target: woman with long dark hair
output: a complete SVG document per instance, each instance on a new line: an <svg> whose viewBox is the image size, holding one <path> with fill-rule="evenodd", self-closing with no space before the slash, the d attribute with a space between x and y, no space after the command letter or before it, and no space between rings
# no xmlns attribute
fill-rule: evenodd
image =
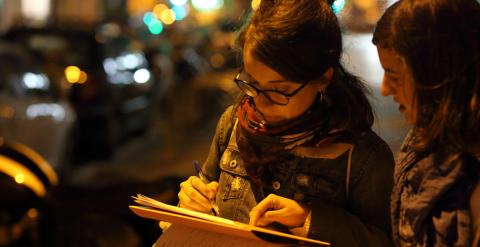
<svg viewBox="0 0 480 247"><path fill-rule="evenodd" d="M379 21L372 40L377 47L380 60L385 72L381 91L385 96L392 95L399 104L399 108L413 127L406 139L400 153L399 163L396 167L391 209L394 241L399 246L471 246L475 240L474 246L478 246L479 231L480 188L480 6L477 0L401 0L391 6Z"/></svg>
<svg viewBox="0 0 480 247"><path fill-rule="evenodd" d="M371 129L374 118L363 84L354 76L348 73L341 65L342 39L337 18L327 0L263 0L239 33L237 44L242 54L244 64L234 80L243 93L239 102L225 111L218 124L209 155L202 168L205 179L193 176L181 184L179 195L179 206L202 212L210 212L213 200L219 209L219 216L255 225L282 228L295 234L332 242L337 246L390 246L388 206L392 183L394 161L390 149Z"/></svg>

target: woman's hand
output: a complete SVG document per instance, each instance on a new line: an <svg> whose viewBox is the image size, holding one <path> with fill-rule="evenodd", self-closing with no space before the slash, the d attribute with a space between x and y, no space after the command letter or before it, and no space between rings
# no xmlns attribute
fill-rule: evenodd
<svg viewBox="0 0 480 247"><path fill-rule="evenodd" d="M190 176L188 179L180 184L180 192L178 193L179 203L179 207L188 209L200 212L210 213L212 207L212 203L215 199L218 187L218 182L212 182L205 184L199 177L195 176Z"/></svg>
<svg viewBox="0 0 480 247"><path fill-rule="evenodd" d="M303 226L308 215L310 211L309 208L293 200L275 195L271 194L263 200L252 209L250 213L250 225L263 226L267 226L273 222L277 222L286 226L290 228L296 227Z"/></svg>

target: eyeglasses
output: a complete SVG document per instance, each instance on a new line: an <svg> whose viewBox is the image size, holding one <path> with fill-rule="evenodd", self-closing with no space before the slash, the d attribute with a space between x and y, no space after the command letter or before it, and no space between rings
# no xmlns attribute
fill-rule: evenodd
<svg viewBox="0 0 480 247"><path fill-rule="evenodd" d="M288 94L279 91L273 90L264 90L260 89L252 84L252 80L249 75L245 73L243 69L235 76L234 81L240 89L242 91L247 95L253 98L257 97L259 94L263 94L268 100L275 104L280 105L287 105L291 97L292 97L308 84L308 82L304 83L294 91Z"/></svg>

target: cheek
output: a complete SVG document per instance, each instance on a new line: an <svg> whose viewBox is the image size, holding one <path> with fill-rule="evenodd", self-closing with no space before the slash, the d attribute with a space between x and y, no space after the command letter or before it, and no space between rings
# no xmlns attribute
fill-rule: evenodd
<svg viewBox="0 0 480 247"><path fill-rule="evenodd" d="M258 108L265 118L266 121L272 123L277 123L289 120L289 119L293 119L301 115L308 110L313 101L297 95L301 97L295 97L291 99L288 105L284 106L272 104L268 101L268 102L263 100L259 97L255 97L255 102Z"/></svg>
<svg viewBox="0 0 480 247"><path fill-rule="evenodd" d="M410 108L414 108L415 102L415 94L413 82L410 78L407 78L407 79L403 81L402 90L403 98L405 102L404 103Z"/></svg>
<svg viewBox="0 0 480 247"><path fill-rule="evenodd" d="M292 98L290 103L286 106L284 110L285 114L289 116L289 118L293 118L298 116L302 114L308 110L314 102L318 93L315 91L308 91L308 88L305 92L305 94L301 94L297 95L297 97Z"/></svg>
<svg viewBox="0 0 480 247"><path fill-rule="evenodd" d="M291 98L288 104L284 106L278 105L272 103L262 95L254 98L254 102L259 110L264 116L267 122L280 122L295 118L301 115L307 111L314 102L316 98L318 89L317 91L314 87L308 87L303 89L297 94Z"/></svg>
<svg viewBox="0 0 480 247"><path fill-rule="evenodd" d="M409 103L410 121L412 124L416 122L415 121L417 113L417 108L414 96L415 95L411 94L409 99Z"/></svg>
<svg viewBox="0 0 480 247"><path fill-rule="evenodd" d="M414 125L415 123L416 116L415 111L413 108L407 108L404 113L405 119L408 124Z"/></svg>
<svg viewBox="0 0 480 247"><path fill-rule="evenodd" d="M407 121L412 124L416 123L415 122L417 109L415 98L415 93L413 85L414 84L410 81L406 81L405 86L402 91L403 95L404 103L408 111L407 114Z"/></svg>
<svg viewBox="0 0 480 247"><path fill-rule="evenodd" d="M261 94L254 98L253 97L254 104L255 102L256 107L263 110L264 109L268 109L275 105L262 94Z"/></svg>

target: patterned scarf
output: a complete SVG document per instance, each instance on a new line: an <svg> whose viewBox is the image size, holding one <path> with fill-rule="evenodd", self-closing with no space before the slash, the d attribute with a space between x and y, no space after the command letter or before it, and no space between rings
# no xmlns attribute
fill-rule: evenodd
<svg viewBox="0 0 480 247"><path fill-rule="evenodd" d="M469 200L473 187L478 180L478 166L477 161L460 156L442 157L436 154L431 154L423 158L415 156L410 150L410 143L415 141L411 131L405 140L399 155L400 162L395 169L395 185L392 193L391 204L393 231L394 239L398 246L410 246L421 247L434 246L439 247L462 246L469 246L472 240L471 221L469 210Z"/></svg>
<svg viewBox="0 0 480 247"><path fill-rule="evenodd" d="M242 101L237 109L237 115L239 122L239 127L236 132L236 138L241 157L245 161L247 173L254 181L259 182L265 165L274 161L278 162L289 158L292 149L300 145L308 143L312 143L326 137L328 126L328 107L320 102L313 105L312 108L302 115L284 124L273 126L267 124L256 109L252 99L248 97Z"/></svg>

